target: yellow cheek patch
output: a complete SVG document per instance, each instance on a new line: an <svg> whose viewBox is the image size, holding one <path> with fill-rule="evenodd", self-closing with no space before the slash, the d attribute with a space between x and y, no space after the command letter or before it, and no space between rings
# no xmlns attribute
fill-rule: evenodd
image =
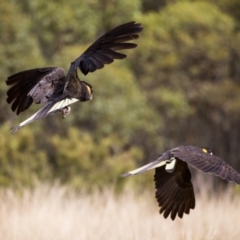
<svg viewBox="0 0 240 240"><path fill-rule="evenodd" d="M87 89L89 94L93 93L92 92L91 88L87 85Z"/></svg>
<svg viewBox="0 0 240 240"><path fill-rule="evenodd" d="M202 148L202 150L204 153L208 153L208 150L204 148Z"/></svg>

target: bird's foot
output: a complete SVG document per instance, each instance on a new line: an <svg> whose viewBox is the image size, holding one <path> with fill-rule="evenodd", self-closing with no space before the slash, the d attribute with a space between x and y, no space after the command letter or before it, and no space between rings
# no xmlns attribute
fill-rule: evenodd
<svg viewBox="0 0 240 240"><path fill-rule="evenodd" d="M67 106L60 110L61 114L62 112L62 118L66 118L67 115L70 114L71 110L71 107L69 106Z"/></svg>

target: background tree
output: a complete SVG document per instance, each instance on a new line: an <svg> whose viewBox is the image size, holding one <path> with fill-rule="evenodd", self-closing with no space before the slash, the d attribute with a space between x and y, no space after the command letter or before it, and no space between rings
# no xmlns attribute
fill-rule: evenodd
<svg viewBox="0 0 240 240"><path fill-rule="evenodd" d="M240 128L238 123L240 118L239 79L240 74L239 21L240 12L237 0L224 1L154 1L137 0L131 1L126 0L76 1L18 0L14 1L2 0L0 4L0 57L2 81L0 85L1 135L0 145L1 149L0 160L1 169L0 186L32 186L35 180L44 181L52 181L59 180L63 183L79 188L92 189L114 184L120 190L127 181L123 181L117 176L137 165L152 161L162 152L178 145L188 144L211 147L213 151L240 171L239 159ZM92 101L72 105L72 113L63 121L59 115L52 116L21 129L19 133L12 135L7 131L11 126L25 119L37 110L39 106L32 106L30 110L16 117L11 111L5 100L7 87L4 82L7 76L19 71L36 67L53 66L61 66L68 70L70 63L84 51L97 37L118 24L134 20L144 23L144 30L137 41L138 48L127 52L128 58L123 61L116 61L100 71L80 77L94 86L94 96ZM134 178L129 180L134 186L137 182L141 188L153 177L149 172L144 179Z"/></svg>

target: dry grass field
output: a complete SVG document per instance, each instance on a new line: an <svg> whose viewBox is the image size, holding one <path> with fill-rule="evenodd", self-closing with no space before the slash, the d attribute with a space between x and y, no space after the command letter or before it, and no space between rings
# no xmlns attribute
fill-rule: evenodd
<svg viewBox="0 0 240 240"><path fill-rule="evenodd" d="M158 214L158 207L154 197L154 192L145 192L141 195L127 191L119 196L114 195L111 190L106 190L101 193L97 192L90 195L71 192L67 191L64 187L56 186L40 186L32 191L26 190L20 195L11 190L2 190L0 193L0 239L9 240L106 240L174 240L234 240L239 239L240 233L240 196L233 197L229 190L218 196L215 195L210 198L203 193L197 195L197 202L196 209L191 211L190 215L185 215L182 220L178 219L174 221L170 219L164 219L163 216Z"/></svg>

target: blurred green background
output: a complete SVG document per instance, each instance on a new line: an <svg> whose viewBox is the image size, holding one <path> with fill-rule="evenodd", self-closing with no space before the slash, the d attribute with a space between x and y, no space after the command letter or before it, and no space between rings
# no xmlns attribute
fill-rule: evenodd
<svg viewBox="0 0 240 240"><path fill-rule="evenodd" d="M162 0L55 0L0 0L0 74L2 79L0 83L0 151L0 186L31 186L40 181L52 182L57 181L77 189L90 189L114 186L121 190L126 183L143 186L152 180L152 173L141 178L121 179L119 175L142 164L155 160L161 152L176 146L185 144L210 147L217 154L240 172L240 0L202 1ZM59 114L28 125L15 134L10 135L10 128L34 113L40 106L35 106L18 116L11 112L10 107L5 101L7 88L5 81L8 76L19 71L36 67L61 66L68 70L70 63L82 53L89 44L106 31L118 25L133 20L143 23L144 29L137 41L138 47L133 50L124 51L129 57L122 61L116 61L103 69L87 76L80 75L81 79L90 83L94 88L94 96L92 101L72 104L72 112L64 121Z"/></svg>

